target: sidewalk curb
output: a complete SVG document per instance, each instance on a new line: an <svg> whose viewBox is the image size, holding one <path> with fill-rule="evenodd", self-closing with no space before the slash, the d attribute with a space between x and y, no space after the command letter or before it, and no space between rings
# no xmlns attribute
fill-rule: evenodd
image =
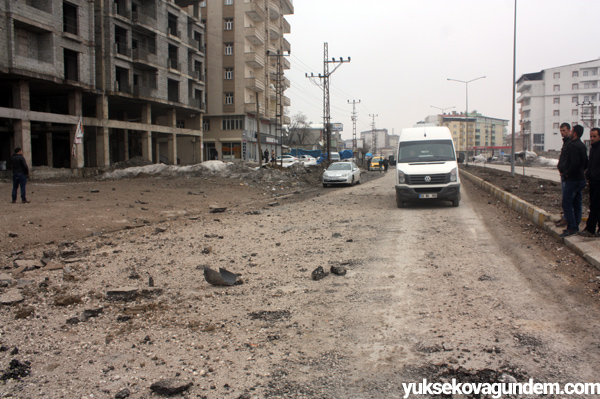
<svg viewBox="0 0 600 399"><path fill-rule="evenodd" d="M491 194L505 204L511 209L524 216L536 225L544 230L558 241L562 241L565 245L592 265L600 270L600 246L594 243L599 240L595 238L586 238L575 235L563 238L559 237L563 230L555 227L551 214L499 188L468 172L461 170L459 175L466 178L485 191Z"/></svg>

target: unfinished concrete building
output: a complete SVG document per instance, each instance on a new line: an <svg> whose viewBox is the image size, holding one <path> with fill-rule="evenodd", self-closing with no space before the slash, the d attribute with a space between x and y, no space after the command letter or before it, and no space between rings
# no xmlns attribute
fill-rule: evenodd
<svg viewBox="0 0 600 399"><path fill-rule="evenodd" d="M281 154L283 145L282 134L282 125L289 123L289 118L285 115L284 108L290 105L290 99L283 94L291 82L284 76L284 70L291 68L287 56L292 48L284 36L292 30L285 16L294 13L293 0L204 0L200 2L202 19L209 37L207 41L207 111L204 117L203 132L206 157L235 161L258 161L260 157L258 147L258 125L260 129L261 152L266 150Z"/></svg>
<svg viewBox="0 0 600 399"><path fill-rule="evenodd" d="M156 163L185 164L202 162L202 114L205 109L205 61L204 26L200 23L198 6L187 0L13 0L0 3L0 112L0 161L6 161L15 147L22 147L29 165L62 168L79 173L83 168L105 167L115 162L127 160L135 156L142 156ZM81 120L83 135L76 133Z"/></svg>

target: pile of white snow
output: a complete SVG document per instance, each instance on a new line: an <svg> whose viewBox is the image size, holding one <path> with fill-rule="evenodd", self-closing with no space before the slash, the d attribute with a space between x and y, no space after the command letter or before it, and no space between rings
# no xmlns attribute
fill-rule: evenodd
<svg viewBox="0 0 600 399"><path fill-rule="evenodd" d="M150 165L116 170L111 172L107 172L100 176L100 179L113 179L132 178L141 174L143 175L158 176L174 176L188 174L192 174L199 175L207 173L212 174L219 174L227 169L231 162L226 163L226 162L214 160L192 165L180 166L160 164L154 164Z"/></svg>

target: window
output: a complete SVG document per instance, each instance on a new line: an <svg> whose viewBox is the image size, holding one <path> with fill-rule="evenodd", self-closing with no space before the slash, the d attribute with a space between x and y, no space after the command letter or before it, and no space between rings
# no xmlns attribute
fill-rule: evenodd
<svg viewBox="0 0 600 399"><path fill-rule="evenodd" d="M578 101L578 96L573 96L572 99L572 103L577 103Z"/></svg>
<svg viewBox="0 0 600 399"><path fill-rule="evenodd" d="M232 80L234 77L234 72L233 68L225 68L225 73L224 78L227 80Z"/></svg>
<svg viewBox="0 0 600 399"><path fill-rule="evenodd" d="M554 110L553 112L553 116L560 116L560 111L558 110Z"/></svg>
<svg viewBox="0 0 600 399"><path fill-rule="evenodd" d="M572 73L572 77L577 77L579 76L578 71L573 71Z"/></svg>
<svg viewBox="0 0 600 399"><path fill-rule="evenodd" d="M577 109L573 109L571 114L572 116L576 116L578 115L578 111Z"/></svg>
<svg viewBox="0 0 600 399"><path fill-rule="evenodd" d="M595 101L595 95L593 95L590 97L590 101Z"/></svg>
<svg viewBox="0 0 600 399"><path fill-rule="evenodd" d="M75 81L79 81L78 70L78 53L72 50L64 49L64 75L65 79Z"/></svg>
<svg viewBox="0 0 600 399"><path fill-rule="evenodd" d="M201 0L200 3L200 7L206 7L206 0Z"/></svg>
<svg viewBox="0 0 600 399"><path fill-rule="evenodd" d="M173 36L179 37L178 28L178 19L176 15L169 13L168 14L168 34L169 34Z"/></svg>
<svg viewBox="0 0 600 399"><path fill-rule="evenodd" d="M224 116L222 120L222 130L243 130L244 128L244 116Z"/></svg>
<svg viewBox="0 0 600 399"><path fill-rule="evenodd" d="M63 32L69 33L75 35L79 34L78 33L77 7L69 3L63 2Z"/></svg>
<svg viewBox="0 0 600 399"><path fill-rule="evenodd" d="M234 93L225 93L225 104L228 105L233 105L234 103Z"/></svg>
<svg viewBox="0 0 600 399"><path fill-rule="evenodd" d="M224 46L224 55L233 55L233 48L234 44L232 43L225 43Z"/></svg>
<svg viewBox="0 0 600 399"><path fill-rule="evenodd" d="M172 69L180 70L179 66L178 57L178 47L170 44L168 46L168 67Z"/></svg>
<svg viewBox="0 0 600 399"><path fill-rule="evenodd" d="M177 102L179 102L179 81L171 79L168 79L168 101Z"/></svg>
<svg viewBox="0 0 600 399"><path fill-rule="evenodd" d="M553 99L553 104L560 104L560 98L556 97Z"/></svg>
<svg viewBox="0 0 600 399"><path fill-rule="evenodd" d="M579 88L578 84L577 83L573 83L575 84L572 84L572 90L578 90Z"/></svg>
<svg viewBox="0 0 600 399"><path fill-rule="evenodd" d="M224 5L233 5L233 0L224 0Z"/></svg>
<svg viewBox="0 0 600 399"><path fill-rule="evenodd" d="M589 96L584 96L584 102L590 101L589 100Z"/></svg>
<svg viewBox="0 0 600 399"><path fill-rule="evenodd" d="M544 143L544 134L542 133L540 134L534 134L533 136L534 144L539 145L543 145Z"/></svg>
<svg viewBox="0 0 600 399"><path fill-rule="evenodd" d="M560 91L560 85L554 85L553 87L553 91L556 92Z"/></svg>
<svg viewBox="0 0 600 399"><path fill-rule="evenodd" d="M553 123L553 129L559 129L559 123Z"/></svg>
<svg viewBox="0 0 600 399"><path fill-rule="evenodd" d="M559 79L560 77L560 72L555 72L554 75L554 79Z"/></svg>
<svg viewBox="0 0 600 399"><path fill-rule="evenodd" d="M210 131L210 119L208 118L204 118L203 121L203 131Z"/></svg>
<svg viewBox="0 0 600 399"><path fill-rule="evenodd" d="M233 30L233 20L232 18L228 18L224 20L224 30Z"/></svg>
<svg viewBox="0 0 600 399"><path fill-rule="evenodd" d="M585 77L589 75L589 71L585 70L587 71L583 71L583 76Z"/></svg>

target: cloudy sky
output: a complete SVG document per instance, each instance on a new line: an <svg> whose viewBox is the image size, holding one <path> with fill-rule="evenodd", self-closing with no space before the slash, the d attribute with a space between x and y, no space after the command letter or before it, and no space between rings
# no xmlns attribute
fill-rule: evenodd
<svg viewBox="0 0 600 399"><path fill-rule="evenodd" d="M323 74L324 43L328 42L329 58L351 57L351 62L343 65L331 75L331 121L344 123L343 137L349 139L352 135L352 106L347 100L362 100L357 107L357 132L370 130L373 119L369 115L376 114L375 123L377 128L386 128L397 133L429 115L440 112L435 107L463 111L465 107L465 84L446 80L450 78L465 81L483 76L487 77L468 84L469 111L477 110L487 116L510 120L512 116L512 97L514 0L294 0L295 14L286 16L291 25L292 33L285 36L291 44L291 70L285 72L293 86L285 92L291 100L290 117L302 111L313 123L323 123L323 91L305 77L306 73ZM517 79L524 73L538 72L543 69L600 58L600 0L517 0Z"/></svg>

